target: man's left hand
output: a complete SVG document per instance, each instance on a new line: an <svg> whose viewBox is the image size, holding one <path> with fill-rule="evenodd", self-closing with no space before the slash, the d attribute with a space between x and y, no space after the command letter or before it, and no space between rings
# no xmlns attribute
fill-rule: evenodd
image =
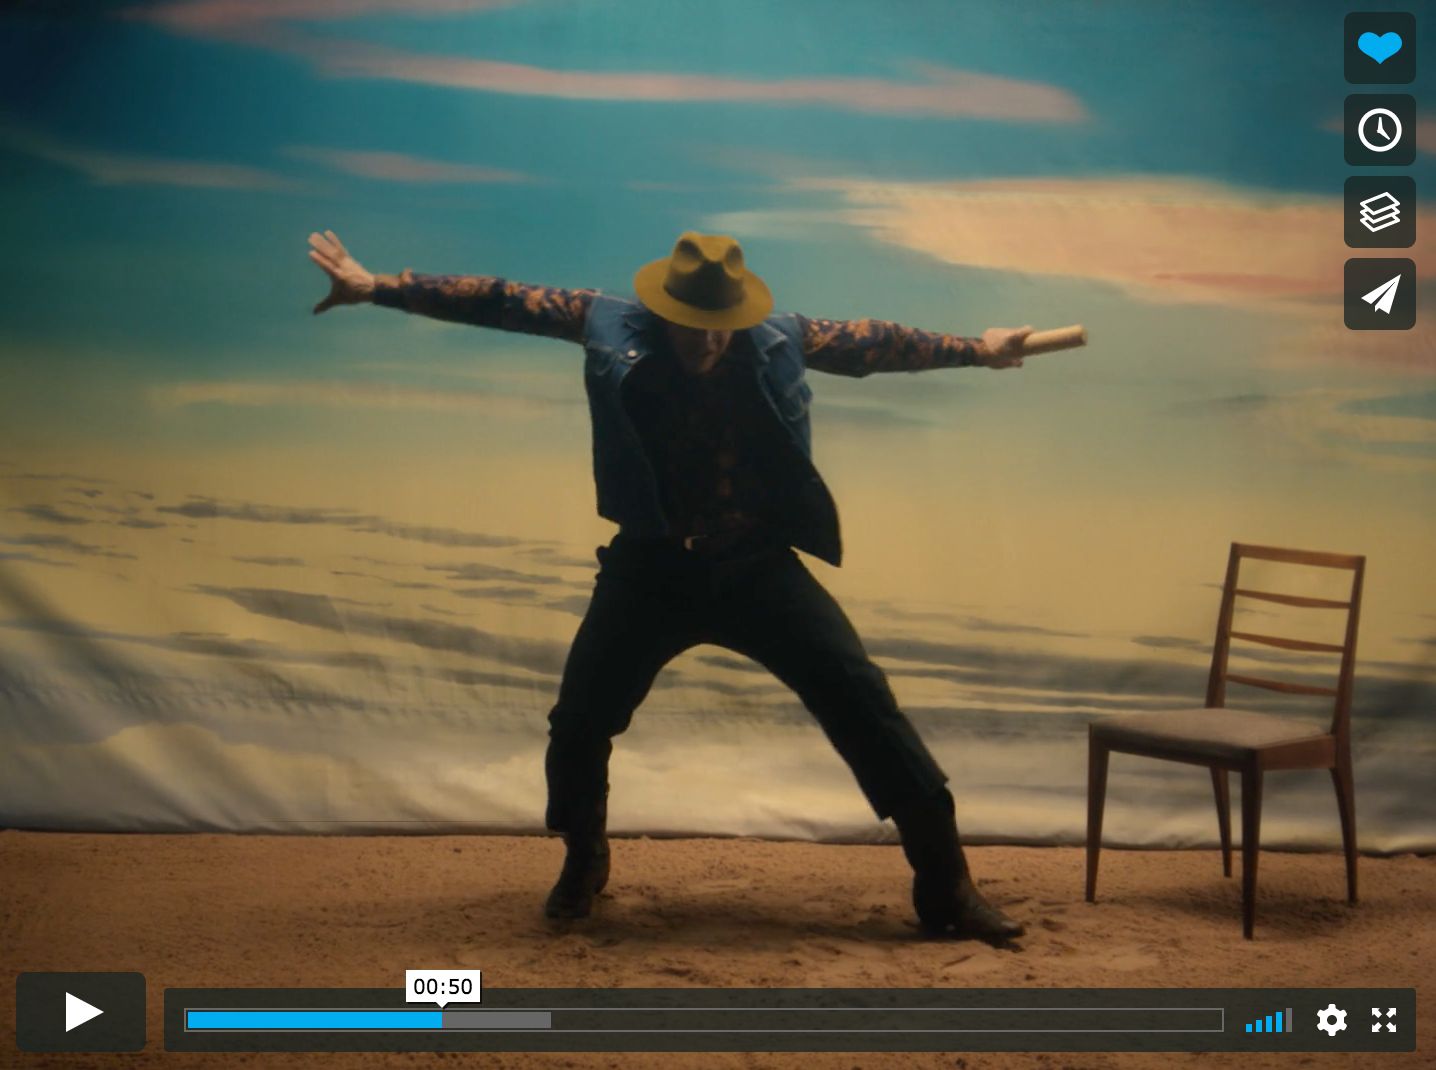
<svg viewBox="0 0 1436 1070"><path fill-rule="evenodd" d="M1026 339L1033 329L1030 325L1019 328L1005 328L995 327L985 330L982 336L977 363L982 366L996 369L1022 366L1023 358L1023 347Z"/></svg>

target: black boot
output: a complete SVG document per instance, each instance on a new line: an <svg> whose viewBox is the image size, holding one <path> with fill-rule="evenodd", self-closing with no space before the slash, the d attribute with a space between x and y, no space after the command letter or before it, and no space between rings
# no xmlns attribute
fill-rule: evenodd
<svg viewBox="0 0 1436 1070"><path fill-rule="evenodd" d="M987 901L972 882L958 836L953 799L945 787L924 802L907 807L893 815L900 833L904 852L915 873L912 894L914 908L924 931L931 935L954 935L960 938L974 938L997 944L1022 935L1026 929Z"/></svg>
<svg viewBox="0 0 1436 1070"><path fill-rule="evenodd" d="M591 808L571 820L563 835L567 852L561 873L546 902L545 913L550 918L585 918L591 913L593 898L607 885L610 869L610 852L606 836L607 792L606 787L603 795Z"/></svg>

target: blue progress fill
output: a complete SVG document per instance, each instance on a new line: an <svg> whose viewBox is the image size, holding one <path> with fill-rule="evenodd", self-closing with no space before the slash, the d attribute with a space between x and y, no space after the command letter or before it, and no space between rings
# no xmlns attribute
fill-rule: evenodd
<svg viewBox="0 0 1436 1070"><path fill-rule="evenodd" d="M1248 1033L1252 1032L1252 1023L1247 1023L1244 1030Z"/></svg>
<svg viewBox="0 0 1436 1070"><path fill-rule="evenodd" d="M362 1010L267 1010L205 1011L189 1010L186 1020L188 1029L272 1030L279 1029L314 1030L347 1029L418 1030L437 1030L442 1028L442 1012L437 1010L412 1011Z"/></svg>
<svg viewBox="0 0 1436 1070"><path fill-rule="evenodd" d="M1272 1015L1265 1016L1265 1031L1270 1032L1274 1031L1272 1025Z"/></svg>
<svg viewBox="0 0 1436 1070"><path fill-rule="evenodd" d="M1275 1027L1274 1031L1279 1032L1283 1031L1283 1013L1279 1011L1274 1014L1275 1022Z"/></svg>

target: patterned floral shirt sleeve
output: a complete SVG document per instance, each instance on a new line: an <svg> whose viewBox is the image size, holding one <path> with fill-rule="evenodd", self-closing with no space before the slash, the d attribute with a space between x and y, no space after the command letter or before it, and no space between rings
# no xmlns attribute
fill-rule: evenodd
<svg viewBox="0 0 1436 1070"><path fill-rule="evenodd" d="M407 269L399 275L377 275L373 303L452 322L546 336L581 343L588 310L598 291L590 289L567 289L520 283L491 276L417 274Z"/></svg>
<svg viewBox="0 0 1436 1070"><path fill-rule="evenodd" d="M925 331L889 321L874 319L844 320L811 319L798 314L797 319L803 333L803 352L807 367L839 375L863 377L875 372L915 371L979 364L981 339Z"/></svg>

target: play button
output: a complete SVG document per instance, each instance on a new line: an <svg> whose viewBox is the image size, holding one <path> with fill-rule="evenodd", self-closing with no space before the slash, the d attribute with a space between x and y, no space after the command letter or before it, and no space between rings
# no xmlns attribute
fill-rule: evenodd
<svg viewBox="0 0 1436 1070"><path fill-rule="evenodd" d="M103 1010L90 1004L66 991L64 998L65 1002L64 1012L65 1016L65 1032L69 1032L81 1025L104 1013Z"/></svg>
<svg viewBox="0 0 1436 1070"><path fill-rule="evenodd" d="M136 1051L144 1049L146 1038L145 1007L145 979L141 973L30 973L19 973L16 983L16 1045L24 1051L71 1052Z"/></svg>

